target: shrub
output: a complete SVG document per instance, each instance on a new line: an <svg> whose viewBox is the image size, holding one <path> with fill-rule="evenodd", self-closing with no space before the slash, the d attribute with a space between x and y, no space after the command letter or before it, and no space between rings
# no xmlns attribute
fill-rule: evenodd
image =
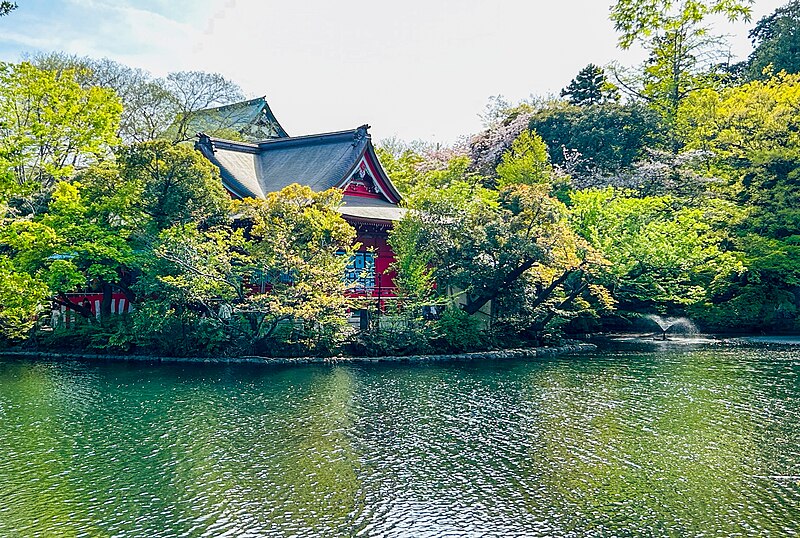
<svg viewBox="0 0 800 538"><path fill-rule="evenodd" d="M470 351L485 348L487 340L483 332L480 327L480 322L459 308L455 307L449 307L444 310L441 318L436 323L438 330L441 335L441 339L446 346L448 351L459 352Z"/></svg>

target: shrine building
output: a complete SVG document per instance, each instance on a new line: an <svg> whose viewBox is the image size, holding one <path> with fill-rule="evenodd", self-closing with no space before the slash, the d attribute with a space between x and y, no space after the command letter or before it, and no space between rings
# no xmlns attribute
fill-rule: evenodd
<svg viewBox="0 0 800 538"><path fill-rule="evenodd" d="M289 137L269 112L274 123L269 130L271 137L256 142L238 142L199 133L195 146L206 158L219 168L224 188L234 199L261 198L294 183L305 185L318 192L334 188L343 191L343 203L339 210L345 220L355 228L361 248L350 261L346 277L355 294L363 296L390 297L395 293L394 273L387 271L395 256L387 242L388 232L393 223L401 219L406 211L398 205L402 198L383 169L378 159L366 125L351 130L302 136ZM266 121L263 112L254 115L257 121Z"/></svg>

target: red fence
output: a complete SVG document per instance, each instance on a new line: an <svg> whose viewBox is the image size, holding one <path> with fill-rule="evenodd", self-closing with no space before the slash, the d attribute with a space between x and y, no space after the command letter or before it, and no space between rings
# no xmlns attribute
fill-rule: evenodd
<svg viewBox="0 0 800 538"><path fill-rule="evenodd" d="M100 317L101 304L103 296L98 293L70 293L66 296L73 302L82 305L88 304L89 309L96 318ZM80 315L63 305L54 302L51 312L51 326L69 325L75 321ZM111 301L111 313L116 314L123 314L133 311L133 306L122 293L113 293Z"/></svg>

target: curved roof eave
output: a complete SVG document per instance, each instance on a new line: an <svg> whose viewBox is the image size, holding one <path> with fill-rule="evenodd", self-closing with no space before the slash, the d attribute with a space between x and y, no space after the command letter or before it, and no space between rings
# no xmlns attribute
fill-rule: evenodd
<svg viewBox="0 0 800 538"><path fill-rule="evenodd" d="M283 138L286 137L291 137L282 126L277 119L277 118L272 111L267 100L265 95L263 98L264 102L264 108L271 119L272 119L279 130L279 137Z"/></svg>
<svg viewBox="0 0 800 538"><path fill-rule="evenodd" d="M337 183L336 188L343 188L353 174L361 159L368 154L380 176L381 180L388 188L391 194L396 200L392 203L399 204L403 197L391 181L384 169L382 164L379 159L369 136L367 136L364 146L353 164L342 179Z"/></svg>
<svg viewBox="0 0 800 538"><path fill-rule="evenodd" d="M386 172L376 152L371 140L369 140L367 151L370 153L370 157L374 159L377 168L383 180L392 193L392 195L396 197L397 203L401 202L403 198L398 189L396 188Z"/></svg>
<svg viewBox="0 0 800 538"><path fill-rule="evenodd" d="M240 199L251 197L258 198L258 194L252 192L237 181L235 177L216 157L212 148L203 143L195 143L195 149L199 151L213 164L219 169L221 179L223 187Z"/></svg>

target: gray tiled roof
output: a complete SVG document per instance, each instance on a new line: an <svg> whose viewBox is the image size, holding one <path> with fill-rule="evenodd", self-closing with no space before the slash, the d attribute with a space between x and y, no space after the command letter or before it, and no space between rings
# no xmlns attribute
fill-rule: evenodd
<svg viewBox="0 0 800 538"><path fill-rule="evenodd" d="M337 210L345 217L349 216L361 219L373 220L398 221L402 219L408 210L382 200L361 197L345 196L343 205Z"/></svg>
<svg viewBox="0 0 800 538"><path fill-rule="evenodd" d="M340 186L351 174L365 152L374 152L367 130L367 125L353 130L305 136L268 140L255 144L242 143L212 138L201 134L196 146L208 159L219 167L226 187L240 197L263 197L267 193L277 191L293 183L305 184L317 192ZM384 175L385 180L397 201L401 197Z"/></svg>

